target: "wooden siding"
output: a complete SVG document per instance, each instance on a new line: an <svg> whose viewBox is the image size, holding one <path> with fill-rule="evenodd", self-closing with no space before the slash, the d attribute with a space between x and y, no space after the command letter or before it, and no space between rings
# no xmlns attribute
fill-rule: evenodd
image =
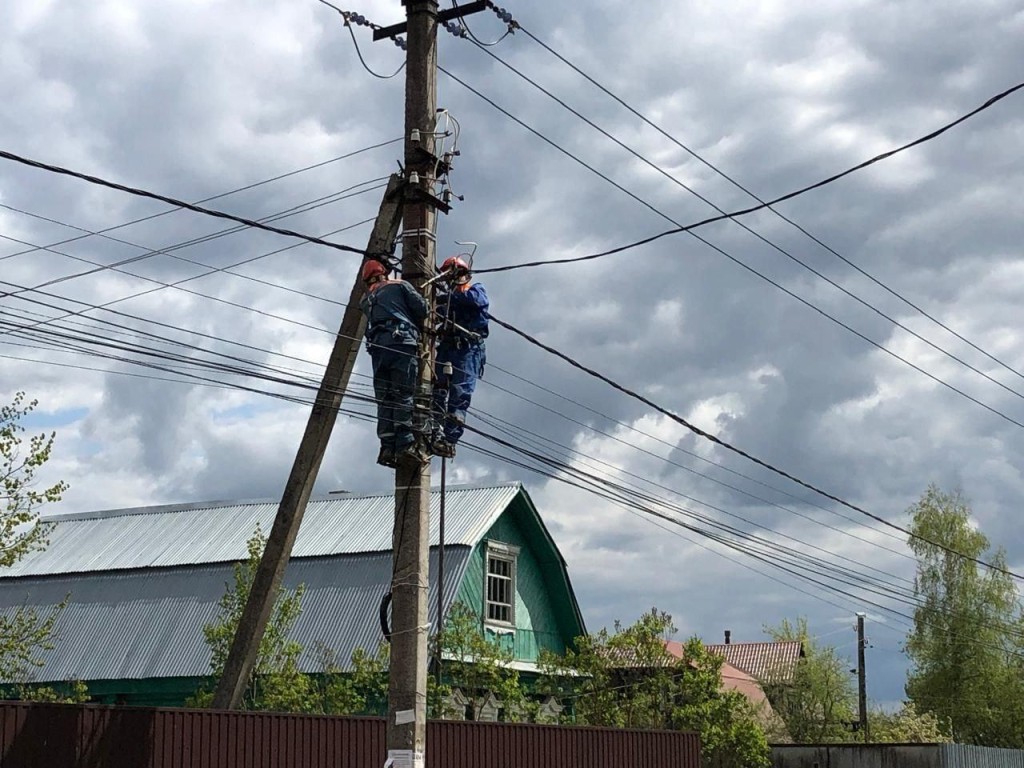
<svg viewBox="0 0 1024 768"><path fill-rule="evenodd" d="M561 654L576 635L566 636L561 628L569 624L564 616L559 616L553 603L551 591L563 589L558 581L546 577L553 559L558 558L546 541L527 534L520 522L523 516L511 505L475 548L469 560L457 599L483 618L487 540L519 546L516 569L515 620L515 635L492 631L485 626L485 632L501 645L512 650L518 661L536 662L542 648ZM541 563L541 558L547 558L548 569Z"/></svg>

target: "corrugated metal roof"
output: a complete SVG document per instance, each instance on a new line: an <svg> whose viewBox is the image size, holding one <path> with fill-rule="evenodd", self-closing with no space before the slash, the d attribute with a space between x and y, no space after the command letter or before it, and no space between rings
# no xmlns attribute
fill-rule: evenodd
<svg viewBox="0 0 1024 768"><path fill-rule="evenodd" d="M173 566L238 561L246 558L246 542L258 524L266 534L270 531L279 500L258 500L175 505L50 516L44 519L55 524L46 550L31 553L18 563L0 570L0 578ZM390 551L394 514L394 491L370 495L330 495L309 500L292 558ZM446 544L472 546L480 540L521 489L519 482L485 486L456 486L447 488L446 515ZM439 490L431 492L430 545L437 545Z"/></svg>
<svg viewBox="0 0 1024 768"><path fill-rule="evenodd" d="M155 677L202 676L209 674L210 651L204 641L202 627L218 616L218 603L234 576L231 563L151 571L112 571L63 577L8 579L0 583L0 614L8 614L20 606L33 606L45 612L71 595L67 607L62 611L54 631L54 649L41 654L46 666L31 671L33 681L136 679ZM290 562L284 579L287 588L304 583L303 610L290 637L306 648L299 665L307 672L320 671L315 649L319 642L336 651L339 665L345 666L357 646L374 652L381 639L378 614L381 598L390 587L392 562L390 552L308 558ZM445 546L445 610L454 600L470 558L471 546ZM433 627L436 616L436 547L430 552L430 621Z"/></svg>

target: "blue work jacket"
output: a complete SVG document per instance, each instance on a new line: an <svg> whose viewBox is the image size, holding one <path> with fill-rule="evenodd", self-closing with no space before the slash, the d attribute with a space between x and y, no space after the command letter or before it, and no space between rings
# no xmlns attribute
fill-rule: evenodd
<svg viewBox="0 0 1024 768"><path fill-rule="evenodd" d="M388 280L376 283L370 286L360 303L360 308L367 317L367 324L366 338L368 345L383 347L415 346L419 338L420 330L429 310L424 299L409 283L399 280Z"/></svg>
<svg viewBox="0 0 1024 768"><path fill-rule="evenodd" d="M489 332L488 319L489 300L484 285L475 283L463 292L455 288L437 298L437 310L442 322L442 339L446 336L462 337L470 341L481 340L487 337ZM460 328L471 333L466 335Z"/></svg>

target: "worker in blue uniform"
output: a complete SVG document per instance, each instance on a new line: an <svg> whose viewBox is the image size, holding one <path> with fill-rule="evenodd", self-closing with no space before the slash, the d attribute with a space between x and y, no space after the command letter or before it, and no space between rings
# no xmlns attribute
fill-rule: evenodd
<svg viewBox="0 0 1024 768"><path fill-rule="evenodd" d="M413 458L420 461L430 458L417 446L413 429L414 395L419 377L417 348L422 326L428 314L428 306L424 299L407 281L387 279L388 270L381 262L367 259L360 273L367 290L359 306L367 319L366 342L372 361L374 390L377 406L377 432L381 447L376 463L394 468L402 458Z"/></svg>
<svg viewBox="0 0 1024 768"><path fill-rule="evenodd" d="M470 266L460 257L454 256L445 260L441 267L442 283L436 304L439 323L433 395L434 431L431 446L433 454L447 458L454 457L456 445L463 434L465 421L478 378L482 377L486 360L485 340L488 334L488 315L489 301L484 285L472 282Z"/></svg>

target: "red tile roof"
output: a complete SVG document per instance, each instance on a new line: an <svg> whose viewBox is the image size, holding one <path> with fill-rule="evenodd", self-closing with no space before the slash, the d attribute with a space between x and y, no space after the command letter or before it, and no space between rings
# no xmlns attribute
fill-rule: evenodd
<svg viewBox="0 0 1024 768"><path fill-rule="evenodd" d="M704 646L711 652L724 658L726 663L762 682L774 683L791 681L797 661L804 655L802 644L798 641L786 642L735 643L708 645ZM674 656L681 657L683 645L675 641L667 641L666 649Z"/></svg>

